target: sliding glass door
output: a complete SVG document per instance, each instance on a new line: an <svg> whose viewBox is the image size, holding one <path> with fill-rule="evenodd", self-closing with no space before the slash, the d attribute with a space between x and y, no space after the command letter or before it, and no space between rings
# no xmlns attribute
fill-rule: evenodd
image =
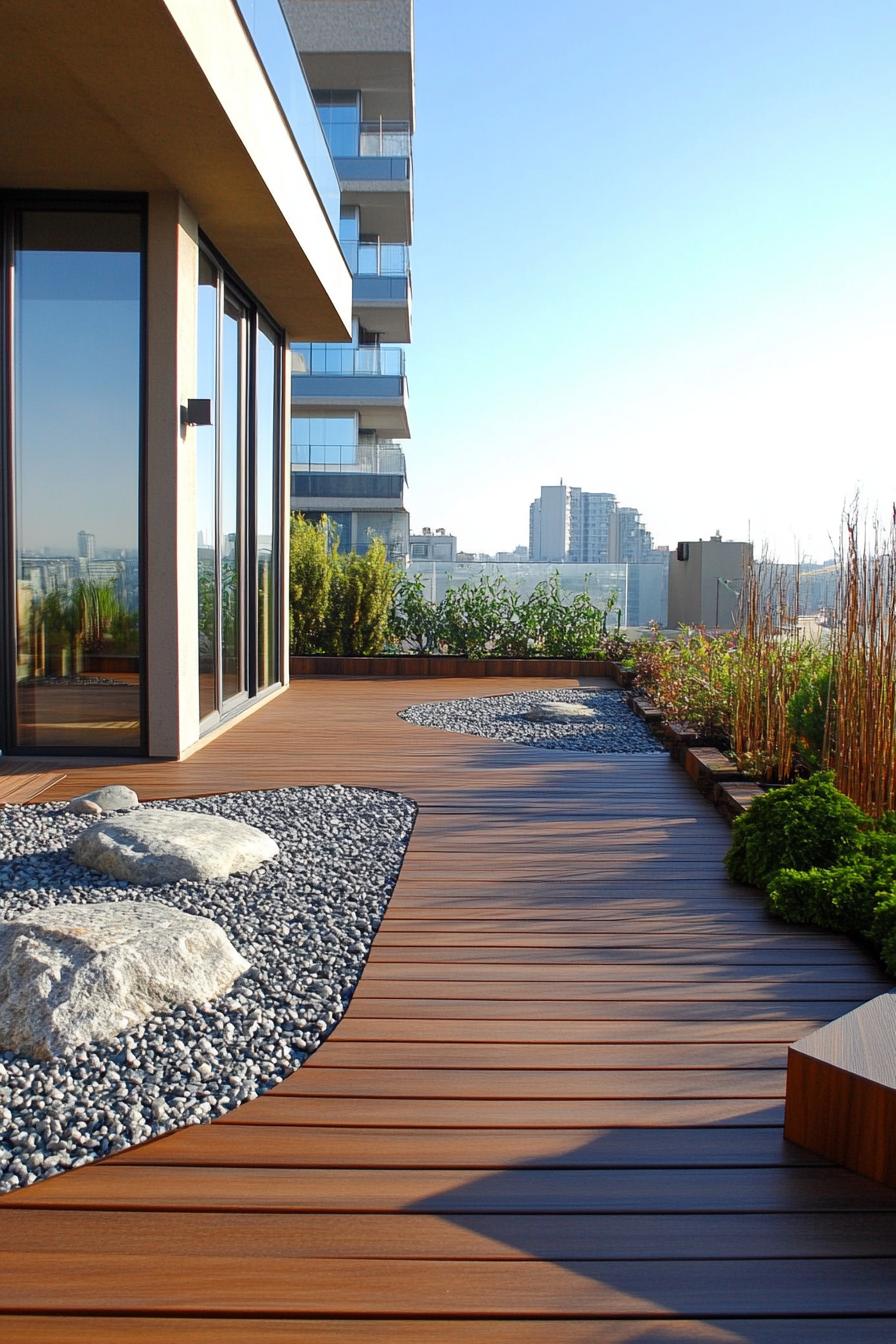
<svg viewBox="0 0 896 1344"><path fill-rule="evenodd" d="M9 624L15 632L12 702L6 725L7 747L28 751L137 752L142 748L141 625L141 511L143 280L143 212L137 205L122 203L101 206L68 201L58 207L37 203L11 207L6 216L10 253L11 358L9 372L12 444L6 491L12 502L13 591Z"/></svg>
<svg viewBox="0 0 896 1344"><path fill-rule="evenodd" d="M198 308L198 396L210 399L214 424L196 429L200 716L206 729L250 698L280 681L280 508L282 436L281 337L210 252L200 257Z"/></svg>

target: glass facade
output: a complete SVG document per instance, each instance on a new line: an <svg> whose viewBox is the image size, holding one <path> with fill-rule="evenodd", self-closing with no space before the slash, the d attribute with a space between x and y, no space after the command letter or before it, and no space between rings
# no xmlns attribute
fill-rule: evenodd
<svg viewBox="0 0 896 1344"><path fill-rule="evenodd" d="M280 498L282 430L281 337L210 252L201 252L197 311L198 394L214 406L213 426L196 428L199 615L199 713L205 727L280 679Z"/></svg>
<svg viewBox="0 0 896 1344"><path fill-rule="evenodd" d="M354 464L357 454L357 417L352 415L343 417L303 416L293 416L291 422L291 459L293 467L309 471L329 466Z"/></svg>
<svg viewBox="0 0 896 1344"><path fill-rule="evenodd" d="M12 478L14 554L15 691L10 745L24 750L138 752L143 742L141 631L141 516L143 285L143 215L138 207L100 208L22 208L12 212L13 249L12 376Z"/></svg>
<svg viewBox="0 0 896 1344"><path fill-rule="evenodd" d="M277 469L281 437L281 427L278 368L280 346L275 333L260 321L257 337L256 367L257 371L255 457L256 621L256 660L258 689L264 689L279 681L278 626L280 618L277 572L279 500L279 473Z"/></svg>
<svg viewBox="0 0 896 1344"><path fill-rule="evenodd" d="M201 720L215 713L217 708L216 668L217 632L217 465L216 428L212 425L195 427L196 461L197 556L199 626L199 711ZM217 399L218 299L218 270L204 254L200 254L197 318L197 396L209 399L215 408Z"/></svg>
<svg viewBox="0 0 896 1344"><path fill-rule="evenodd" d="M360 144L361 116L360 99L358 92L315 91L314 97L323 131L334 158L349 158L358 156Z"/></svg>

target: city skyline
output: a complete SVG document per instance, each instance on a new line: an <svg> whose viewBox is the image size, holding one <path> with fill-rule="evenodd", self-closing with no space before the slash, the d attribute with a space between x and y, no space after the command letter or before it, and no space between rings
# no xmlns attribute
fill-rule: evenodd
<svg viewBox="0 0 896 1344"><path fill-rule="evenodd" d="M414 263L415 354L411 385L414 449L408 501L413 520L445 522L469 550L513 549L533 490L549 475L588 482L638 504L660 542L713 533L770 544L781 560L831 555L843 505L860 487L866 504L886 515L893 494L888 465L896 432L890 352L896 344L896 187L887 171L896 122L890 85L896 18L892 5L864 0L849 8L808 2L717 5L689 0L671 7L649 0L631 6L564 0L561 19L574 41L556 42L541 6L483 6L461 0L453 7L420 6L417 18L418 116L415 182L417 232L427 240ZM533 104L519 71L535 70L539 92ZM517 217L511 202L526 200L525 216Z"/></svg>

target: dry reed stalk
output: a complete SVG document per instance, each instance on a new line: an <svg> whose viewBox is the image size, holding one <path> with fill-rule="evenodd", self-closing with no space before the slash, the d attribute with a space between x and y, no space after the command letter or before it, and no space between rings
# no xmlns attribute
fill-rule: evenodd
<svg viewBox="0 0 896 1344"><path fill-rule="evenodd" d="M860 535L858 504L854 503L844 516L841 569L832 640L836 694L830 717L831 753L837 787L873 817L880 817L884 812L896 810L896 506L886 529L875 523L870 534Z"/></svg>
<svg viewBox="0 0 896 1344"><path fill-rule="evenodd" d="M799 609L799 571L793 591L789 591L786 572L763 559L749 562L745 570L740 609L740 625L736 655L732 660L732 749L739 768L769 782L788 780L793 772L795 740L788 718L788 706L804 675L805 657L797 620Z"/></svg>

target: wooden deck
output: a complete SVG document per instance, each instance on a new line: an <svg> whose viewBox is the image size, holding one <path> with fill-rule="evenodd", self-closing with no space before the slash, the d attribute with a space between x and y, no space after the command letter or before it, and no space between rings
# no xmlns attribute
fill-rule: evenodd
<svg viewBox="0 0 896 1344"><path fill-rule="evenodd" d="M525 749L411 726L394 717L406 703L538 685L490 682L306 680L186 762L101 768L73 763L47 796L64 797L118 777L146 798L330 781L395 789L416 799L421 810L396 892L347 1016L318 1053L280 1087L210 1126L194 1127L0 1200L2 1339L128 1344L147 1341L300 1341L309 1344L614 1344L701 1341L717 1344L865 1344L896 1339L896 1192L817 1161L781 1138L786 1044L890 986L871 961L845 939L790 929L765 918L758 895L728 885L721 866L729 829L666 756L600 757Z"/></svg>

